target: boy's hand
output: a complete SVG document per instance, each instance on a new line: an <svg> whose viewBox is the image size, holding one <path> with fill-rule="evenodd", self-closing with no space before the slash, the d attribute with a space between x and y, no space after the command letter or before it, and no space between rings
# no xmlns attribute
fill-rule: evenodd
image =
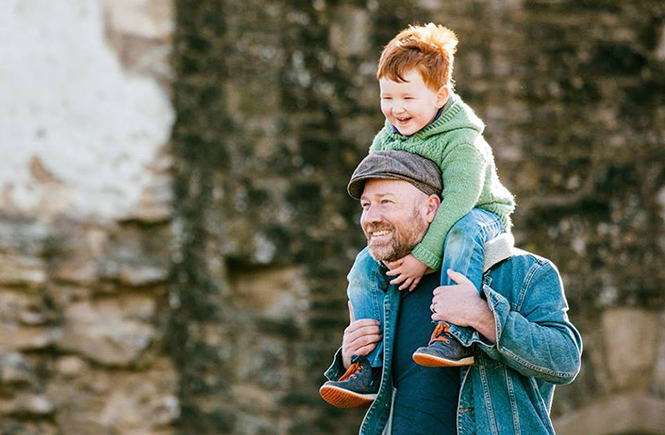
<svg viewBox="0 0 665 435"><path fill-rule="evenodd" d="M421 262L412 255L408 254L400 259L393 262L385 262L386 266L390 269L386 274L389 276L396 276L398 277L390 281L390 284L397 285L401 283L399 290L407 289L412 292L416 287L428 268L425 264Z"/></svg>

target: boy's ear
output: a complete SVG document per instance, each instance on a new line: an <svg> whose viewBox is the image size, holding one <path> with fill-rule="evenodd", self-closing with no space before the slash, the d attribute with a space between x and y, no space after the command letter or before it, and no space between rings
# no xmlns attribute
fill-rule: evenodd
<svg viewBox="0 0 665 435"><path fill-rule="evenodd" d="M437 95L436 107L440 109L441 108L447 103L449 97L450 91L448 86L444 85L438 90Z"/></svg>

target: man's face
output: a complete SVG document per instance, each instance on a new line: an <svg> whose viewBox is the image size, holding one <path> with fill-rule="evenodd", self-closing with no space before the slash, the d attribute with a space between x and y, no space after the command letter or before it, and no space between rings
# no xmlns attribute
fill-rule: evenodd
<svg viewBox="0 0 665 435"><path fill-rule="evenodd" d="M406 181L400 180L376 179L366 181L363 193L360 200L363 211L360 223L367 239L370 253L376 261L394 261L410 253L413 248L423 237L431 220L427 218L427 204L428 196Z"/></svg>
<svg viewBox="0 0 665 435"><path fill-rule="evenodd" d="M397 82L384 77L379 80L382 112L388 120L402 135L409 136L419 131L433 120L438 110L445 105L448 95L445 88L437 92L426 86L419 71L414 68L402 75L406 82Z"/></svg>

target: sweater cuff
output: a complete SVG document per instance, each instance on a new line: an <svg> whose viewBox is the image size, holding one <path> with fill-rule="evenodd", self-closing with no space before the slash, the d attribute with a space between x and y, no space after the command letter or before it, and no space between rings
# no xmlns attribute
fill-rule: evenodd
<svg viewBox="0 0 665 435"><path fill-rule="evenodd" d="M442 260L441 258L433 254L422 245L422 243L418 243L414 248L411 253L418 260L435 271L437 271L441 268Z"/></svg>

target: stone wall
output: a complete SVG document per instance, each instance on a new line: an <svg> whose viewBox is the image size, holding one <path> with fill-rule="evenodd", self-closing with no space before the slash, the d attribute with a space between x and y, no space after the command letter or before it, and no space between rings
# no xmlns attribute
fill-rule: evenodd
<svg viewBox="0 0 665 435"><path fill-rule="evenodd" d="M374 74L381 47L407 23L437 21L452 27L460 38L455 74L458 92L484 120L503 182L518 196L514 230L519 246L554 260L562 272L573 319L586 340L582 371L576 383L557 389L553 413L559 434L665 434L665 307L661 261L665 248L665 8L661 1L479 0L460 2L373 0L258 1L70 0L55 3L12 0L0 13L0 53L6 61L0 69L0 110L0 434L355 434L363 412L332 409L316 393L346 323L345 275L364 239L358 226L359 206L345 194L346 181L382 123Z"/></svg>
<svg viewBox="0 0 665 435"><path fill-rule="evenodd" d="M169 434L178 415L177 372L163 345L169 310L167 297L171 259L172 194L168 143L175 114L169 97L171 70L168 58L173 30L172 6L167 2L130 0L11 1L5 3L0 14L0 55L3 60L0 70L0 258L0 434Z"/></svg>
<svg viewBox="0 0 665 435"><path fill-rule="evenodd" d="M220 342L226 350L210 359L225 370L202 370L198 377L208 381L195 400L210 403L181 424L211 434L220 423L230 433L354 433L363 413L331 409L318 399L317 389L346 323L345 275L363 241L357 222L360 209L345 193L345 183L382 122L374 73L381 46L409 22L441 21L454 29L461 38L455 75L458 91L487 123L486 137L494 147L501 177L518 198L514 230L520 246L552 259L561 268L574 320L585 336L584 369L575 384L558 389L553 413L560 433L664 433L662 380L663 272L660 263L665 245L662 194L665 184L664 92L665 10L661 2L488 1L450 2L347 1L269 2L229 0L223 3L176 1L181 44L176 51L176 110L180 115L173 138L182 171L178 178L182 214L208 242L188 245L192 266L181 270L177 293L187 295L194 286L204 302L214 296L215 320L200 322L201 328L181 339L206 355ZM220 406L219 397L232 398Z"/></svg>

